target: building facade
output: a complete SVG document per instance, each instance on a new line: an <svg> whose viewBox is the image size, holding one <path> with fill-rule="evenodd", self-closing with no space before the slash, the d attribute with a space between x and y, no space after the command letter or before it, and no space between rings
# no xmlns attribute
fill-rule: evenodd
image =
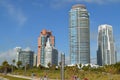
<svg viewBox="0 0 120 80"><path fill-rule="evenodd" d="M44 63L45 67L49 67L48 64L49 63L52 65L58 65L58 52L56 48L55 50L55 48L51 46L50 41L49 37L46 43L45 52L45 59Z"/></svg>
<svg viewBox="0 0 120 80"><path fill-rule="evenodd" d="M34 52L30 50L22 50L21 48L17 48L17 52L16 63L19 61L23 62L22 63L21 67L22 66L23 67L27 65L29 65L32 69L33 65L33 58Z"/></svg>
<svg viewBox="0 0 120 80"><path fill-rule="evenodd" d="M54 47L53 46L52 53L52 63L51 61L52 65L56 65L57 67L58 63L58 50Z"/></svg>
<svg viewBox="0 0 120 80"><path fill-rule="evenodd" d="M69 47L70 51L69 49L70 55L70 64L81 64L79 63L83 64L90 63L90 38L89 23L89 17L88 12L85 6L81 4L77 4L77 5L72 6L72 8L69 13L69 18L70 16L69 20L69 24L70 22L69 27L69 40L70 46L69 45L70 49Z"/></svg>
<svg viewBox="0 0 120 80"><path fill-rule="evenodd" d="M52 64L52 62L51 61L52 61L52 57L54 57L52 54L55 54L53 52L54 50L55 43L54 42L55 42L55 39L54 36L53 36L51 31L43 30L41 31L40 36L38 37L38 57L37 57L37 66L41 65L47 67L47 62L48 62L48 60L50 60L49 62ZM55 59L59 59L57 57ZM48 54L49 56L47 56ZM48 60L46 58L48 58ZM50 59L51 59L51 60ZM58 63L58 62L57 62Z"/></svg>
<svg viewBox="0 0 120 80"><path fill-rule="evenodd" d="M113 31L112 26L111 25L103 24L105 25L100 25L98 31L98 43L97 58L97 64L101 66L106 65L115 64L117 60L117 58L114 44Z"/></svg>
<svg viewBox="0 0 120 80"><path fill-rule="evenodd" d="M37 66L37 54L34 53L33 58L33 66Z"/></svg>
<svg viewBox="0 0 120 80"><path fill-rule="evenodd" d="M17 64L18 60L19 62L19 52L23 50L22 49L21 47L16 47L15 50L16 54L16 58L15 61L16 59L15 63L16 61L15 66L17 66Z"/></svg>

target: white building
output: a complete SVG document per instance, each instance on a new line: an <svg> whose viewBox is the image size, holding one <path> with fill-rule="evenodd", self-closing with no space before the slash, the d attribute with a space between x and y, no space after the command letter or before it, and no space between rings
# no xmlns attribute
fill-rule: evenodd
<svg viewBox="0 0 120 80"><path fill-rule="evenodd" d="M19 60L19 52L23 49L21 47L16 47L15 49L16 53L16 57L15 62L16 62L15 64L17 67L17 63Z"/></svg>
<svg viewBox="0 0 120 80"><path fill-rule="evenodd" d="M58 63L58 52L56 48L55 50L55 48L51 46L49 37L46 43L45 52L44 65L46 67L48 67L48 63L50 63L52 65L56 65L57 67Z"/></svg>
<svg viewBox="0 0 120 80"><path fill-rule="evenodd" d="M115 48L114 44L113 31L112 26L111 25L103 24L105 25L100 25L98 31L98 43L97 58L97 64L101 66L106 65L115 64L117 60Z"/></svg>

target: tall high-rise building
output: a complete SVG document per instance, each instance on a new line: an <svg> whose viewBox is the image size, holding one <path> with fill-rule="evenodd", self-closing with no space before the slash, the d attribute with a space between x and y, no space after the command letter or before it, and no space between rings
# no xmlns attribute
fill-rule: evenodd
<svg viewBox="0 0 120 80"><path fill-rule="evenodd" d="M55 54L53 53L55 49L53 49L55 45L55 40L54 36L53 36L51 31L43 30L42 31L39 37L38 38L38 55L37 62L37 66L41 65L47 67L47 64L49 59L51 61L49 61L52 65L54 63L50 62L52 61L52 57L55 57L51 54ZM58 56L54 58L56 61L58 58ZM55 62L58 63L58 62L59 61ZM48 60L47 59L45 58L48 58ZM58 53L56 54L58 55Z"/></svg>
<svg viewBox="0 0 120 80"><path fill-rule="evenodd" d="M100 25L98 31L98 43L97 58L97 64L101 66L105 65L114 64L115 64L117 60L115 48L114 43L113 33L112 26L111 25L103 24L105 25Z"/></svg>
<svg viewBox="0 0 120 80"><path fill-rule="evenodd" d="M90 39L89 24L89 17L88 12L85 6L86 5L78 4L73 6L72 7L72 8L69 13L70 18L69 19L69 24L70 22L69 27L69 33L70 47L69 45L70 49L70 64L81 64L79 63L83 64L90 63Z"/></svg>

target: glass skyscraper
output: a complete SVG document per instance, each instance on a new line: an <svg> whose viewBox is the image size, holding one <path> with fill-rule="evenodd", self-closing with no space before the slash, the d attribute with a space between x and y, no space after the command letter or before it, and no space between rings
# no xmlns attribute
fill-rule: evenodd
<svg viewBox="0 0 120 80"><path fill-rule="evenodd" d="M105 65L114 64L115 64L117 60L115 48L114 43L113 33L112 26L111 25L103 24L105 25L100 25L98 31L98 43L97 58L97 64L101 66Z"/></svg>
<svg viewBox="0 0 120 80"><path fill-rule="evenodd" d="M77 5L72 6L72 8L69 13L69 24L70 22L69 27L69 33L70 49L70 64L83 64L90 63L90 39L89 24L89 17L88 12L85 6L81 4L77 4Z"/></svg>

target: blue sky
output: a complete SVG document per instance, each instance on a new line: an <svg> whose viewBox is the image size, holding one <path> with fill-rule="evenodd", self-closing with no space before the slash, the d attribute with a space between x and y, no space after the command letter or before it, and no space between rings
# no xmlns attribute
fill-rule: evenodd
<svg viewBox="0 0 120 80"><path fill-rule="evenodd" d="M12 50L17 46L24 48L28 47L35 51L37 54L37 39L42 29L44 29L51 30L53 34L55 37L55 45L58 50L65 53L67 58L68 58L69 54L69 45L68 41L69 37L68 35L69 19L69 9L70 11L72 5L77 4L82 4L86 5L88 11L90 15L90 22L91 50L91 58L96 58L97 42L97 38L98 26L102 24L108 24L113 26L113 29L115 41L116 42L115 46L117 46L117 50L120 54L120 37L119 33L120 35L119 29L120 31L120 0L0 0L0 55L2 60L7 59L11 60L13 57L14 56ZM9 58L8 54L13 56L9 56L12 58ZM119 53L118 56L119 57L120 57Z"/></svg>

